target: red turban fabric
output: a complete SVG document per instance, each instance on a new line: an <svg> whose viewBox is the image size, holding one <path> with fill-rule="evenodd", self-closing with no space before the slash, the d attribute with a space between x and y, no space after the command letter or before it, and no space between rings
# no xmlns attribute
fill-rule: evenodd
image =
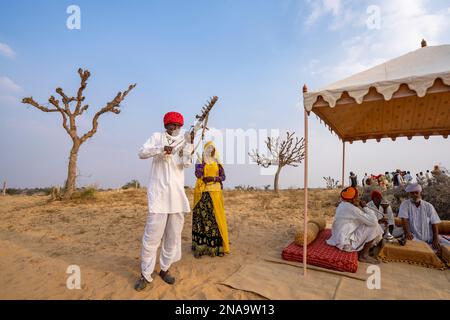
<svg viewBox="0 0 450 320"><path fill-rule="evenodd" d="M371 193L371 198L374 199L382 199L382 194L381 192L377 190L373 190Z"/></svg>
<svg viewBox="0 0 450 320"><path fill-rule="evenodd" d="M181 125L182 127L184 124L184 120L182 114L181 114L177 112L169 112L165 114L164 119L164 125L166 125L172 123L177 123Z"/></svg>
<svg viewBox="0 0 450 320"><path fill-rule="evenodd" d="M343 190L342 190L341 194L341 198L344 200L350 201L357 197L358 195L358 190L354 187L348 187Z"/></svg>

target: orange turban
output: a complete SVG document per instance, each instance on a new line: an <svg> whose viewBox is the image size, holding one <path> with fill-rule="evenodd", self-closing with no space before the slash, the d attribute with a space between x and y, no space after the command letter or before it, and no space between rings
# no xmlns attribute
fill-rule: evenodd
<svg viewBox="0 0 450 320"><path fill-rule="evenodd" d="M348 187L341 191L341 198L348 201L352 200L358 196L358 190L354 187Z"/></svg>

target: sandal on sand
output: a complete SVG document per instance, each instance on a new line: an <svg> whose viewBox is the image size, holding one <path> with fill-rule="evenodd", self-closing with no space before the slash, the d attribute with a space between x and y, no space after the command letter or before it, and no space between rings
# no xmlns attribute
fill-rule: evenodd
<svg viewBox="0 0 450 320"><path fill-rule="evenodd" d="M134 289L139 292L145 289L150 282L146 280L146 278L141 274L140 278L139 278L135 284Z"/></svg>
<svg viewBox="0 0 450 320"><path fill-rule="evenodd" d="M170 275L168 271L165 271L161 270L159 274L162 279L168 284L173 285L175 283L175 279L174 277Z"/></svg>

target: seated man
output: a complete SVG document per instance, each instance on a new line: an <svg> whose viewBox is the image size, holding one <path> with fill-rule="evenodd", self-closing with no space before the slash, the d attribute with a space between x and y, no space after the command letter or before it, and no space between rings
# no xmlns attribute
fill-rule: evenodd
<svg viewBox="0 0 450 320"><path fill-rule="evenodd" d="M373 190L371 193L371 201L367 205L368 208L374 209L375 213L380 224L382 226L383 230L387 229L386 235L392 235L394 228L395 224L394 215L391 207L389 203L385 200L384 200L381 192L377 190ZM389 228L385 228L386 225ZM392 238L392 236L388 238Z"/></svg>
<svg viewBox="0 0 450 320"><path fill-rule="evenodd" d="M342 201L336 209L335 219L332 226L332 236L327 242L328 245L335 246L341 250L350 252L359 251L359 261L375 264L379 263L377 259L369 256L370 249L380 243L379 248L381 248L383 231L378 222L378 220L373 211L367 208L364 202L359 199L358 190L353 187L347 187L341 193Z"/></svg>
<svg viewBox="0 0 450 320"><path fill-rule="evenodd" d="M403 230L408 240L419 240L424 241L431 245L436 251L440 251L440 244L450 244L450 242L439 236L438 225L441 221L433 205L422 199L422 187L418 183L414 184L411 184L406 187L405 191L409 193L410 199L403 201L400 207L398 216L402 219Z"/></svg>

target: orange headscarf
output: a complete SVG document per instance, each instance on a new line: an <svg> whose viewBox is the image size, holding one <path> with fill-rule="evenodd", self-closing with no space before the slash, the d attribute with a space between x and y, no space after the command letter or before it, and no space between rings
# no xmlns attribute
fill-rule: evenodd
<svg viewBox="0 0 450 320"><path fill-rule="evenodd" d="M357 197L358 195L358 190L354 187L347 187L341 191L341 198L344 200L350 201Z"/></svg>

